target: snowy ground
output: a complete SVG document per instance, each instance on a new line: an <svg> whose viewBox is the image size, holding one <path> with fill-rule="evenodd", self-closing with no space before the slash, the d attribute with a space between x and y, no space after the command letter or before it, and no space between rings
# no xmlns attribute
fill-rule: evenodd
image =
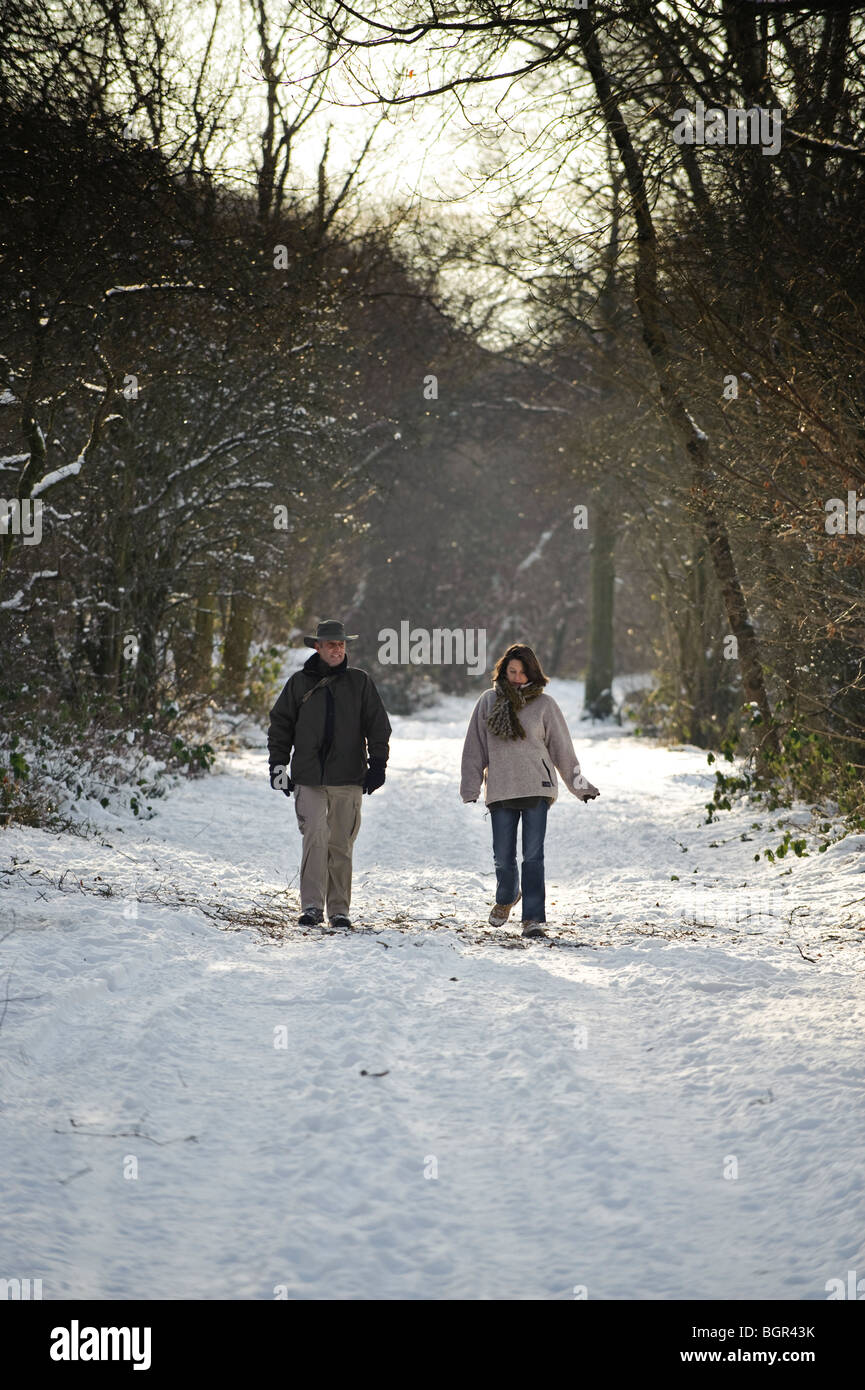
<svg viewBox="0 0 865 1390"><path fill-rule="evenodd" d="M713 778L699 749L665 750L617 730L579 724L580 686L552 682L599 800L585 806L563 792L549 815L546 906L558 943L532 942L484 926L493 894L489 820L482 805L463 807L457 793L461 742L473 700L449 699L417 718L396 718L386 788L365 800L356 854L353 914L363 929L345 937L295 926L300 843L292 802L269 789L263 743L225 759L218 774L187 783L144 824L106 813L102 834L90 839L15 828L0 837L0 1127L3 1278L41 1278L47 1298L558 1298L826 1298L826 1281L865 1273L863 974L865 963L865 836L774 866L753 856L782 839L775 816L746 807L704 824Z"/></svg>

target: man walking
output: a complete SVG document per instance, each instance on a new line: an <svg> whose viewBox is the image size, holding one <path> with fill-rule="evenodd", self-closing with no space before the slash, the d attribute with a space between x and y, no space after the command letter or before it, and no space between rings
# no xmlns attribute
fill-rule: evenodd
<svg viewBox="0 0 865 1390"><path fill-rule="evenodd" d="M302 839L300 890L302 910L299 925L313 925L323 922L325 903L331 925L349 928L353 845L360 826L362 793L371 793L384 784L391 726L380 696L371 677L362 669L349 667L346 649L347 638L341 621L320 621L315 635L303 638L316 651L289 679L271 711L268 738L271 786L289 796L295 791L295 808Z"/></svg>

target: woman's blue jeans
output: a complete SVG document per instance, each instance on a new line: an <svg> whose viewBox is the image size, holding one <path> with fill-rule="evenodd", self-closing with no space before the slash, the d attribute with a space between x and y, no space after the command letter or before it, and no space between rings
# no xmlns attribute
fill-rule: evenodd
<svg viewBox="0 0 865 1390"><path fill-rule="evenodd" d="M544 842L549 802L543 799L537 808L522 810L496 806L490 810L492 824L493 854L497 880L496 903L514 903L520 889L520 880L516 861L517 828L522 816L522 920L545 921Z"/></svg>

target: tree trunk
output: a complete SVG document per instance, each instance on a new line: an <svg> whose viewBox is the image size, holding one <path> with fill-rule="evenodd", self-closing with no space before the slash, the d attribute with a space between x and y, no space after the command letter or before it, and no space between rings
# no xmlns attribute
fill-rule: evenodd
<svg viewBox="0 0 865 1390"><path fill-rule="evenodd" d="M182 631L179 626L172 640L175 662L175 673L178 690L199 694L208 693L212 682L212 655L216 608L214 596L206 591L193 600L184 614Z"/></svg>
<svg viewBox="0 0 865 1390"><path fill-rule="evenodd" d="M773 606L773 635L777 651L775 664L777 673L784 685L784 695L781 701L787 721L796 723L800 681L794 643L789 640L788 582L778 567L774 552L772 530L770 524L764 524L759 530L760 552L766 584Z"/></svg>
<svg viewBox="0 0 865 1390"><path fill-rule="evenodd" d="M212 660L216 610L214 598L211 593L200 595L196 609L192 659L192 672L196 690L208 694L212 681Z"/></svg>
<svg viewBox="0 0 865 1390"><path fill-rule="evenodd" d="M661 318L661 300L658 282L657 241L643 171L629 131L615 97L599 45L592 13L579 9L577 17L584 56L606 124L618 151L628 184L637 231L634 297L643 328L643 337L657 375L662 406L693 464L692 498L706 537L731 629L736 638L745 699L757 710L763 725L762 737L757 741L757 769L765 772L764 751L778 751L778 738L767 693L757 640L737 571L727 531L712 494L713 475L708 437L698 426L687 409Z"/></svg>
<svg viewBox="0 0 865 1390"><path fill-rule="evenodd" d="M613 712L612 684L614 673L613 641L614 631L615 533L605 508L597 494L589 513L592 538L590 545L590 573L591 605L589 659L585 683L584 703L586 712L594 718L604 718Z"/></svg>
<svg viewBox="0 0 865 1390"><path fill-rule="evenodd" d="M707 541L698 531L689 573L689 585L685 600L689 607L682 653L682 679L690 697L685 723L685 738L697 747L709 747L716 741L712 718L717 687L717 662L710 661L707 654L717 639L717 608L709 591L709 570L710 560Z"/></svg>
<svg viewBox="0 0 865 1390"><path fill-rule="evenodd" d="M561 619L555 629L548 669L550 675L555 676L560 668L567 623L567 619Z"/></svg>
<svg viewBox="0 0 865 1390"><path fill-rule="evenodd" d="M148 615L139 623L137 660L132 685L132 707L139 716L151 710L156 682L157 658L157 623Z"/></svg>
<svg viewBox="0 0 865 1390"><path fill-rule="evenodd" d="M232 594L223 647L223 688L225 696L231 701L238 702L243 699L248 671L249 652L253 629L253 597L246 590Z"/></svg>

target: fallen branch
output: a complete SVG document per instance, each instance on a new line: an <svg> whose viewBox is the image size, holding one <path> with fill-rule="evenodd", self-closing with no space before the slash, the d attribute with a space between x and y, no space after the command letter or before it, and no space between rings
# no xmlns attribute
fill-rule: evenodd
<svg viewBox="0 0 865 1390"><path fill-rule="evenodd" d="M83 1129L74 1119L70 1117L70 1123L73 1133L88 1137L106 1137L110 1138L123 1137L133 1137L143 1139L158 1145L163 1146L178 1142L198 1142L198 1137L194 1135L182 1136L167 1140L159 1140L141 1131L137 1126L132 1131L106 1132ZM69 1132L55 1127L54 1132L61 1134L68 1134Z"/></svg>

